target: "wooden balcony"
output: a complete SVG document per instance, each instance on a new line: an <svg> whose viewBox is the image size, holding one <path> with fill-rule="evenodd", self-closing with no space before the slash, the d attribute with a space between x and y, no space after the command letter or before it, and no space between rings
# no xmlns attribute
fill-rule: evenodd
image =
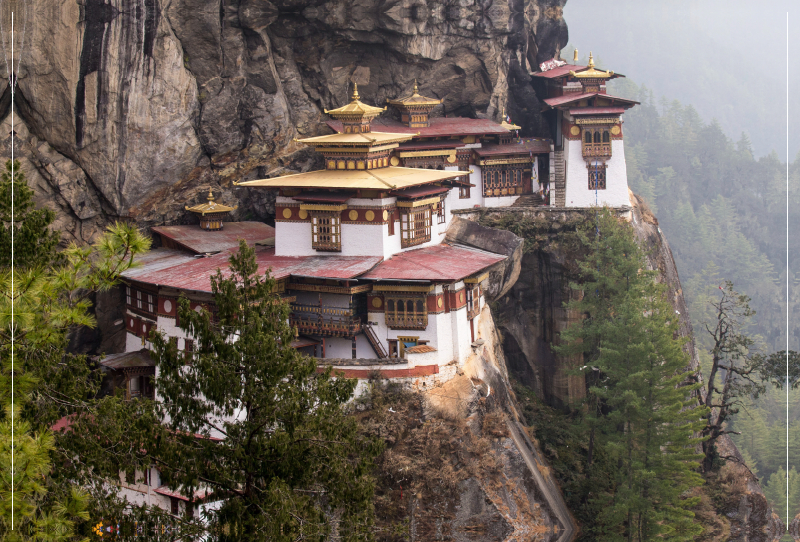
<svg viewBox="0 0 800 542"><path fill-rule="evenodd" d="M423 330L427 328L428 322L428 318L427 313L419 313L415 314L403 313L398 312L394 313L387 311L385 317L387 326L392 329L409 330Z"/></svg>
<svg viewBox="0 0 800 542"><path fill-rule="evenodd" d="M296 326L299 332L303 334L338 337L352 337L362 331L362 324L361 317L356 315L354 309L291 303L292 312L290 319L291 325Z"/></svg>
<svg viewBox="0 0 800 542"><path fill-rule="evenodd" d="M592 144L590 145L584 144L582 154L584 158L607 158L612 156L611 147L611 143L604 143L602 144Z"/></svg>

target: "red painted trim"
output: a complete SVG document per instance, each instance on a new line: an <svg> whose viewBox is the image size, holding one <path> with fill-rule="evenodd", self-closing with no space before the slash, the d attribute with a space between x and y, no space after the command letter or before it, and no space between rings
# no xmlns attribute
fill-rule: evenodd
<svg viewBox="0 0 800 542"><path fill-rule="evenodd" d="M433 375L439 373L439 365L428 365L426 366L419 366L409 369L398 369L380 370L381 377L388 378L420 377ZM373 372L371 369L341 369L333 368L333 375L348 378L369 379ZM325 368L319 366L317 372L324 372Z"/></svg>

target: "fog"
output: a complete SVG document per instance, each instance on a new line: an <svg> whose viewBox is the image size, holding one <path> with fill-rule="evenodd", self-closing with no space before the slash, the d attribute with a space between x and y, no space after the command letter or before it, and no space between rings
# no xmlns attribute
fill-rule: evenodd
<svg viewBox="0 0 800 542"><path fill-rule="evenodd" d="M744 131L750 138L756 155L761 156L775 150L783 161L786 157L787 12L789 12L789 121L789 156L793 161L800 148L800 71L800 9L790 9L799 3L785 0L748 1L740 0L612 0L567 0L563 14L569 28L569 48L577 47L581 56L591 51L603 67L624 74L637 84L653 89L657 99L665 98L693 105L705 121L716 118L726 133L736 141ZM571 53L563 58L571 62Z"/></svg>

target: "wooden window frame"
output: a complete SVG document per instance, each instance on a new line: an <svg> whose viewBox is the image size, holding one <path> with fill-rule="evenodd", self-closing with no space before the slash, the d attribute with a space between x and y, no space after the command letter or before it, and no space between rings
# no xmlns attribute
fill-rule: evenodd
<svg viewBox="0 0 800 542"><path fill-rule="evenodd" d="M445 200L443 196L436 205L437 223L439 224L443 224L446 222L445 215L446 217Z"/></svg>
<svg viewBox="0 0 800 542"><path fill-rule="evenodd" d="M186 338L184 341L184 361L186 364L190 364L192 360L194 349L194 340Z"/></svg>
<svg viewBox="0 0 800 542"><path fill-rule="evenodd" d="M470 197L470 186L463 186L463 185L459 187L459 199L469 199Z"/></svg>
<svg viewBox="0 0 800 542"><path fill-rule="evenodd" d="M607 187L607 164L603 163L604 164L598 164L596 168L594 164L590 164L587 166L588 172L588 190L605 190Z"/></svg>
<svg viewBox="0 0 800 542"><path fill-rule="evenodd" d="M399 352L399 341L396 339L388 339L388 354L389 358L396 358L400 357Z"/></svg>
<svg viewBox="0 0 800 542"><path fill-rule="evenodd" d="M600 126L598 127L584 128L584 132L581 139L582 145L582 154L585 158L598 157L611 157L611 145L610 126Z"/></svg>
<svg viewBox="0 0 800 542"><path fill-rule="evenodd" d="M396 212L393 210L389 213L388 218L388 236L394 236L396 232L395 231Z"/></svg>
<svg viewBox="0 0 800 542"><path fill-rule="evenodd" d="M391 329L411 330L414 329L423 330L427 328L428 323L427 296L419 295L408 295L394 294L391 292L386 292L384 296L385 306L385 319L387 327ZM408 311L408 303L411 303L412 311ZM398 308L402 302L402 310Z"/></svg>
<svg viewBox="0 0 800 542"><path fill-rule="evenodd" d="M404 208L400 214L401 248L406 248L422 244L431 240L432 213L432 205L426 205L421 207L411 208Z"/></svg>
<svg viewBox="0 0 800 542"><path fill-rule="evenodd" d="M419 345L419 336L398 336L397 340L399 349L399 357L404 358L405 350L405 342L413 342L417 345Z"/></svg>
<svg viewBox="0 0 800 542"><path fill-rule="evenodd" d="M341 252L341 215L339 211L311 211L310 214L312 234L312 248L319 251ZM330 231L326 231L325 228L330 228ZM330 221L328 224L322 221Z"/></svg>
<svg viewBox="0 0 800 542"><path fill-rule="evenodd" d="M158 294L130 286L126 286L126 304L127 308L136 313L147 317L154 320L157 320Z"/></svg>

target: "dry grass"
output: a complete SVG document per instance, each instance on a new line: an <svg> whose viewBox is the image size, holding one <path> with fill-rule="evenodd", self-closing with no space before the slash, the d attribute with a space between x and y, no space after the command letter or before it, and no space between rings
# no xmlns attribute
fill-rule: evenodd
<svg viewBox="0 0 800 542"><path fill-rule="evenodd" d="M386 444L385 452L376 460L376 493L375 504L378 523L377 538L383 542L407 539L402 535L403 525L407 525L413 508L424 509L427 516L435 516L445 520L454 518L460 483L471 477L498 482L502 475L502 461L492 447L494 442L508 433L503 414L495 411L488 411L479 403L472 402L471 416L467 417L459 400L449 402L451 406L459 406L454 410L445 401L437 404L437 408L432 408L427 394L412 392L376 382L369 397L362 401L356 415L364 432L381 437ZM436 392L445 393L444 387L436 388Z"/></svg>

